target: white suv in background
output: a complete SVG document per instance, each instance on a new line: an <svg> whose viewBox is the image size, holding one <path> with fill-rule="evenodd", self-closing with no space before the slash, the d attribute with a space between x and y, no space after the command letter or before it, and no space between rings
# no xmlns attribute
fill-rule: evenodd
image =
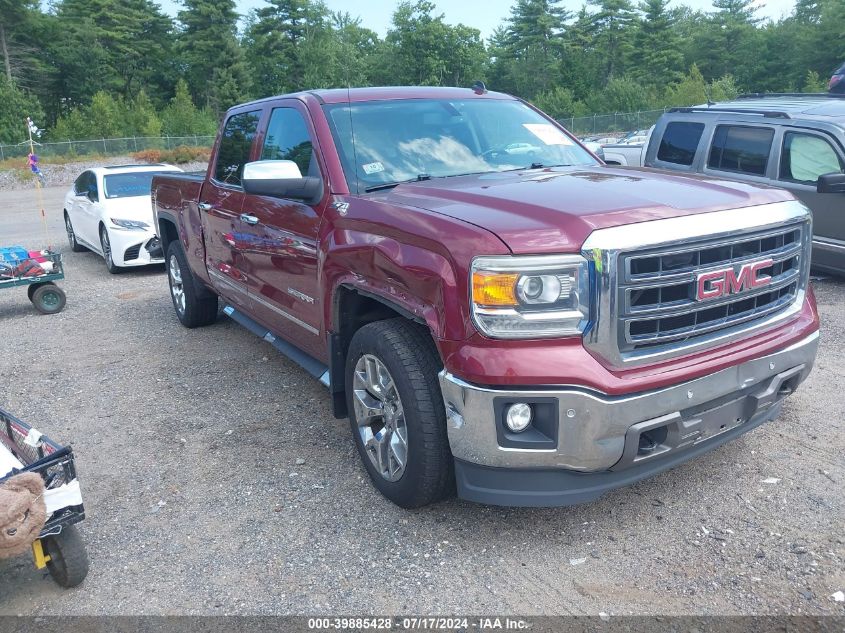
<svg viewBox="0 0 845 633"><path fill-rule="evenodd" d="M90 169L81 174L65 197L64 208L64 218L70 247L75 253L87 249L102 255L110 273L118 273L121 268L163 263L164 258L156 232L151 203L150 188L152 178L156 173L182 171L177 167L163 164L114 166Z"/></svg>

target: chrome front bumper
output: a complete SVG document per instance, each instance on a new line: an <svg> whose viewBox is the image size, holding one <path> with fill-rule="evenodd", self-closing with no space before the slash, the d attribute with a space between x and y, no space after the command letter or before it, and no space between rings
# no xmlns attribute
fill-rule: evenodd
<svg viewBox="0 0 845 633"><path fill-rule="evenodd" d="M749 420L756 420L779 403L807 377L816 357L819 335L815 333L781 351L688 382L652 391L616 397L577 387L551 387L492 389L469 384L444 371L439 376L446 407L448 434L452 452L457 460L482 466L506 469L566 469L583 472L621 470L681 453L725 433L737 434ZM545 416L541 433L533 436L535 441L527 442L533 435L508 433L503 421L503 411L509 402L536 403ZM639 439L647 433L648 443L657 438L656 445L644 453Z"/></svg>

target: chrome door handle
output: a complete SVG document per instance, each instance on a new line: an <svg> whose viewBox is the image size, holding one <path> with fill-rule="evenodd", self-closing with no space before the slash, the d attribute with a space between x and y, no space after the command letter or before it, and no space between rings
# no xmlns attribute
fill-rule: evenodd
<svg viewBox="0 0 845 633"><path fill-rule="evenodd" d="M211 211L213 207L212 204L208 203L201 202L197 204L200 211L207 211L205 212Z"/></svg>
<svg viewBox="0 0 845 633"><path fill-rule="evenodd" d="M258 224L259 220L257 217L249 214L240 214L240 220L249 225L254 225Z"/></svg>

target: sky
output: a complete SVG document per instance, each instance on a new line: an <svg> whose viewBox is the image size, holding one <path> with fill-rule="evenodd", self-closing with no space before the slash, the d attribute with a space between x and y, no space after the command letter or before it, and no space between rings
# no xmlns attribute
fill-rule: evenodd
<svg viewBox="0 0 845 633"><path fill-rule="evenodd" d="M483 38L488 38L496 27L508 16L515 0L435 0L438 10L445 15L446 22L452 24L462 23L479 29ZM385 35L398 0L367 0L363 2L351 0L323 0L330 10L348 12L352 15L361 17L362 25L375 31L381 36ZM790 13L794 5L794 0L755 0L761 8L758 15L765 18L777 19ZM672 5L683 4L706 11L712 10L711 0L673 0ZM241 14L247 14L251 9L266 5L262 0L236 0L237 8ZM175 15L181 5L177 0L156 0L168 14ZM564 0L562 6L575 13L585 3L581 0Z"/></svg>

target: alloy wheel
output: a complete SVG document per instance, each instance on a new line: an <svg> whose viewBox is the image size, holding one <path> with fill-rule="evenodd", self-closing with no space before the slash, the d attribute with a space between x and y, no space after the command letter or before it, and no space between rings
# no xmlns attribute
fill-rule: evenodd
<svg viewBox="0 0 845 633"><path fill-rule="evenodd" d="M183 315L185 311L185 298L184 285L181 272L181 268L175 255L171 255L168 262L168 272L170 289L175 308L180 315Z"/></svg>
<svg viewBox="0 0 845 633"><path fill-rule="evenodd" d="M74 247L76 244L75 234L69 217L65 214L65 219L66 231L69 243L71 247Z"/></svg>
<svg viewBox="0 0 845 633"><path fill-rule="evenodd" d="M358 429L365 451L376 470L388 481L398 481L405 472L408 455L408 435L403 406L395 383L389 371L382 361L375 356L368 354L363 354L356 364L353 379L353 401Z"/></svg>

